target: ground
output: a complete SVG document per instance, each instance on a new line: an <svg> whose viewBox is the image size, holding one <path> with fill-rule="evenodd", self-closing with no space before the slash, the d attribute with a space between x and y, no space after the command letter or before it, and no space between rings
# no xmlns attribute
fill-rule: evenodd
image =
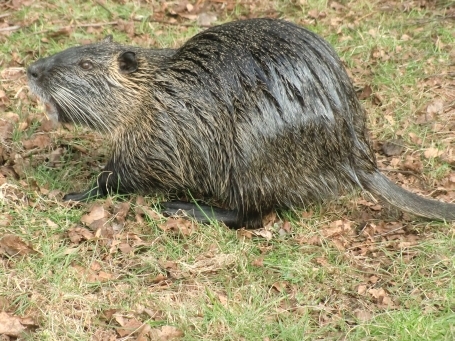
<svg viewBox="0 0 455 341"><path fill-rule="evenodd" d="M350 193L325 203L270 217L264 229L233 231L220 224L200 225L180 219L164 218L155 207L160 198L132 196L103 199L87 204L67 204L60 199L67 191L84 189L100 170L110 150L102 136L81 127L51 124L27 87L25 67L33 61L71 46L99 40L111 32L117 41L148 47L176 47L204 28L228 21L261 16L284 18L317 32L332 44L344 62L367 113L369 127L380 169L398 184L421 195L449 202L455 200L454 40L455 5L449 1L391 1L252 0L144 1L47 1L15 0L0 3L0 340L318 340L455 340L454 223L427 221L393 209L363 193Z"/></svg>

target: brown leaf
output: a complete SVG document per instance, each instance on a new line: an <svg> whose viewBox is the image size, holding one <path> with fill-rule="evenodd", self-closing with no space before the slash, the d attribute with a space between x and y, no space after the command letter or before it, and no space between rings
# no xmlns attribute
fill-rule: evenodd
<svg viewBox="0 0 455 341"><path fill-rule="evenodd" d="M117 314L118 309L110 308L112 309L108 309L101 312L100 317L105 320L110 321L113 317L116 312Z"/></svg>
<svg viewBox="0 0 455 341"><path fill-rule="evenodd" d="M289 284L288 282L284 281L280 281L273 283L271 287L277 291L281 293L281 292L285 292Z"/></svg>
<svg viewBox="0 0 455 341"><path fill-rule="evenodd" d="M253 260L251 264L256 267L263 267L263 263L264 259L263 257L260 257Z"/></svg>
<svg viewBox="0 0 455 341"><path fill-rule="evenodd" d="M36 327L35 322L30 318L23 318L15 316L10 315L3 311L0 314L0 335L6 335L14 337L19 337L25 331L30 328Z"/></svg>
<svg viewBox="0 0 455 341"><path fill-rule="evenodd" d="M155 328L150 330L149 335L151 340L162 341L174 340L180 338L184 336L183 332L177 328L173 326L164 326L160 328Z"/></svg>
<svg viewBox="0 0 455 341"><path fill-rule="evenodd" d="M402 168L405 170L409 170L414 172L418 174L419 172L420 174L423 168L422 161L421 163L420 159L416 159L410 155L406 157L406 161L402 164Z"/></svg>
<svg viewBox="0 0 455 341"><path fill-rule="evenodd" d="M107 281L113 278L113 274L102 271L101 270L98 274L98 281L103 282Z"/></svg>
<svg viewBox="0 0 455 341"><path fill-rule="evenodd" d="M16 80L24 76L25 74L25 70L24 68L14 67L9 67L11 68L6 68L1 71L0 73L0 77L4 80Z"/></svg>
<svg viewBox="0 0 455 341"><path fill-rule="evenodd" d="M120 337L124 337L128 335L131 335L139 331L140 327L144 324L134 318L131 319L123 319L122 322L122 328L116 328L116 330Z"/></svg>
<svg viewBox="0 0 455 341"><path fill-rule="evenodd" d="M58 228L58 224L57 224L51 220L50 219L46 219L46 222L48 226L49 227L53 229L54 229Z"/></svg>
<svg viewBox="0 0 455 341"><path fill-rule="evenodd" d="M73 31L73 27L69 26L64 26L66 27L62 27L54 31L48 33L48 36L53 38L57 38L63 36L69 36Z"/></svg>
<svg viewBox="0 0 455 341"><path fill-rule="evenodd" d="M349 234L352 230L351 226L349 221L342 220L338 220L331 223L329 228L322 229L322 235L326 237L333 237L338 235L342 235Z"/></svg>
<svg viewBox="0 0 455 341"><path fill-rule="evenodd" d="M37 148L42 149L47 147L51 145L51 140L49 136L48 135L40 134L41 135L36 135L33 139L22 141L23 145L26 150Z"/></svg>
<svg viewBox="0 0 455 341"><path fill-rule="evenodd" d="M125 222L125 219L129 211L130 207L130 203L128 202L123 202L115 206L113 214L114 214L116 220L121 223Z"/></svg>
<svg viewBox="0 0 455 341"><path fill-rule="evenodd" d="M290 222L289 221L285 221L282 226L281 228L287 233L291 233L292 231L292 227Z"/></svg>
<svg viewBox="0 0 455 341"><path fill-rule="evenodd" d="M0 226L9 226L13 220L13 217L9 214L3 213L1 214L0 215Z"/></svg>
<svg viewBox="0 0 455 341"><path fill-rule="evenodd" d="M156 284L164 281L168 279L168 277L160 273L161 274L159 274L154 278L150 280L150 282Z"/></svg>
<svg viewBox="0 0 455 341"><path fill-rule="evenodd" d="M77 244L84 240L91 240L95 238L94 234L92 232L85 228L80 227L76 227L74 228L70 228L67 233L69 238L72 243L76 243Z"/></svg>
<svg viewBox="0 0 455 341"><path fill-rule="evenodd" d="M371 86L369 85L365 85L358 97L361 100L363 100L371 96L372 92Z"/></svg>
<svg viewBox="0 0 455 341"><path fill-rule="evenodd" d="M81 222L89 226L95 221L104 218L108 218L108 213L104 208L102 205L95 205L91 208L90 213L86 214L81 217Z"/></svg>
<svg viewBox="0 0 455 341"><path fill-rule="evenodd" d="M386 291L382 288L378 288L378 289L373 288L368 290L368 293L373 296L376 300L376 302L379 306L383 307L387 307L391 308L395 306L393 302Z"/></svg>
<svg viewBox="0 0 455 341"><path fill-rule="evenodd" d="M128 243L120 243L118 246L118 248L122 253L126 254L130 253L133 249Z"/></svg>
<svg viewBox="0 0 455 341"><path fill-rule="evenodd" d="M365 294L367 290L367 286L363 284L359 285L357 289L357 293L360 295L364 295Z"/></svg>
<svg viewBox="0 0 455 341"><path fill-rule="evenodd" d="M137 202L136 201L137 206L135 209L136 216L136 220L139 220L139 217L145 215L152 220L158 220L158 221L162 220L164 216L146 206L146 205L143 201L143 197L138 197Z"/></svg>
<svg viewBox="0 0 455 341"><path fill-rule="evenodd" d="M14 256L18 255L23 256L36 253L36 252L31 245L25 242L19 237L11 234L8 234L3 236L0 240L0 254L6 254L10 256Z"/></svg>
<svg viewBox="0 0 455 341"><path fill-rule="evenodd" d="M426 111L429 115L432 115L442 113L444 108L444 102L441 100L435 100L427 106Z"/></svg>
<svg viewBox="0 0 455 341"><path fill-rule="evenodd" d="M444 152L437 149L438 148L431 147L429 148L427 148L424 152L424 157L428 159L437 157L443 154Z"/></svg>
<svg viewBox="0 0 455 341"><path fill-rule="evenodd" d="M252 230L253 235L264 238L269 241L270 240L273 238L273 234L270 230L264 229L258 229L256 230Z"/></svg>
<svg viewBox="0 0 455 341"><path fill-rule="evenodd" d="M0 120L0 141L4 141L12 138L12 133L14 128L13 123L2 120Z"/></svg>
<svg viewBox="0 0 455 341"><path fill-rule="evenodd" d="M241 239L252 239L253 235L251 231L252 230L247 230L243 228L238 230L237 231L237 236Z"/></svg>
<svg viewBox="0 0 455 341"><path fill-rule="evenodd" d="M56 128L57 124L57 123L53 121L46 118L45 118L41 120L38 130L44 132L48 132L52 131Z"/></svg>
<svg viewBox="0 0 455 341"><path fill-rule="evenodd" d="M372 314L369 311L360 309L356 309L354 312L354 316L361 321L367 321L371 319L372 318Z"/></svg>
<svg viewBox="0 0 455 341"><path fill-rule="evenodd" d="M175 219L173 218L169 218L164 224L160 224L159 227L164 231L168 231L177 232L184 236L188 236L192 234L194 231L194 225L192 221L182 218Z"/></svg>
<svg viewBox="0 0 455 341"><path fill-rule="evenodd" d="M113 331L107 331L99 329L100 330L96 330L93 336L92 341L117 341L117 334Z"/></svg>
<svg viewBox="0 0 455 341"><path fill-rule="evenodd" d="M228 303L228 297L224 295L220 294L219 293L218 298L222 306L227 307Z"/></svg>
<svg viewBox="0 0 455 341"><path fill-rule="evenodd" d="M50 153L48 158L49 160L49 165L54 167L58 164L61 163L61 159L65 152L65 149L63 148L57 148Z"/></svg>

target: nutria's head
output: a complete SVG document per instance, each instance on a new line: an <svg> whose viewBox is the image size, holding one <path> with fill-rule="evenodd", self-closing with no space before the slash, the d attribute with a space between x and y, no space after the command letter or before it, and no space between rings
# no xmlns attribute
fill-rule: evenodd
<svg viewBox="0 0 455 341"><path fill-rule="evenodd" d="M128 120L128 114L141 100L141 81L146 61L139 56L139 49L129 46L124 46L113 42L112 37L108 35L103 41L93 44L70 48L64 51L37 61L28 67L27 74L30 88L42 101L50 118L62 122L71 122L88 126L99 131L113 133L118 125Z"/></svg>

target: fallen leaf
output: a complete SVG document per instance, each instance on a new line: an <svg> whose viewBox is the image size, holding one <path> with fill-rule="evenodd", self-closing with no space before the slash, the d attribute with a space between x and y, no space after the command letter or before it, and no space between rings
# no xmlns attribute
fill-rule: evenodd
<svg viewBox="0 0 455 341"><path fill-rule="evenodd" d="M180 338L184 336L183 332L177 328L173 326L164 326L160 328L154 328L150 330L149 335L151 340L162 341L174 340Z"/></svg>
<svg viewBox="0 0 455 341"><path fill-rule="evenodd" d="M14 128L13 123L2 120L0 120L0 141L5 141L12 138L12 133Z"/></svg>
<svg viewBox="0 0 455 341"><path fill-rule="evenodd" d="M371 319L372 318L372 314L369 311L360 309L356 309L354 312L354 316L361 321L367 321Z"/></svg>
<svg viewBox="0 0 455 341"><path fill-rule="evenodd" d="M325 237L332 237L340 235L344 235L350 233L352 230L351 226L349 221L342 220L338 220L331 223L330 222L329 228L322 229L322 235Z"/></svg>
<svg viewBox="0 0 455 341"><path fill-rule="evenodd" d="M284 281L280 281L273 283L271 287L272 288L281 293L281 292L285 292L289 284L288 282Z"/></svg>
<svg viewBox="0 0 455 341"><path fill-rule="evenodd" d="M23 141L22 143L25 149L27 150L35 148L39 148L40 149L45 148L51 145L51 140L49 136L47 135L39 134L41 135L37 135L32 139Z"/></svg>
<svg viewBox="0 0 455 341"><path fill-rule="evenodd" d="M114 214L116 220L121 223L125 222L125 219L130 209L130 203L128 202L123 202L115 206L113 214Z"/></svg>
<svg viewBox="0 0 455 341"><path fill-rule="evenodd" d="M9 67L11 68L6 68L1 71L0 73L0 77L4 80L16 80L20 78L25 75L25 69L21 67L22 68L16 67Z"/></svg>
<svg viewBox="0 0 455 341"><path fill-rule="evenodd" d="M69 238L72 243L76 243L77 244L85 240L91 240L95 238L95 236L92 232L85 228L80 227L76 227L74 228L70 228L67 232Z"/></svg>
<svg viewBox="0 0 455 341"><path fill-rule="evenodd" d="M175 218L169 218L164 224L160 224L159 227L160 228L164 231L169 231L176 232L184 236L188 236L194 232L194 226L193 222L187 219L183 218L173 219Z"/></svg>
<svg viewBox="0 0 455 341"><path fill-rule="evenodd" d="M91 208L90 213L86 214L81 217L81 222L89 226L95 221L108 217L108 214L102 205L95 205Z"/></svg>
<svg viewBox="0 0 455 341"><path fill-rule="evenodd" d="M31 245L25 242L19 237L11 234L8 234L3 236L0 240L0 254L6 254L10 256L16 256L18 255L23 256L36 253L36 252Z"/></svg>
<svg viewBox="0 0 455 341"><path fill-rule="evenodd" d="M371 86L369 85L365 85L358 97L361 100L363 100L371 96L372 92Z"/></svg>
<svg viewBox="0 0 455 341"><path fill-rule="evenodd" d="M444 108L444 102L441 100L435 100L427 106L426 111L430 115L442 113Z"/></svg>
<svg viewBox="0 0 455 341"><path fill-rule="evenodd" d="M363 284L359 285L357 289L357 293L360 295L364 295L365 294L367 290L367 286Z"/></svg>
<svg viewBox="0 0 455 341"><path fill-rule="evenodd" d="M22 333L28 329L36 327L35 322L30 318L23 318L11 315L3 311L0 314L0 335L6 335L14 337L20 337Z"/></svg>
<svg viewBox="0 0 455 341"><path fill-rule="evenodd" d="M253 230L251 231L253 235L264 238L269 241L270 240L273 238L273 234L270 230L264 229L256 229L258 230Z"/></svg>
<svg viewBox="0 0 455 341"><path fill-rule="evenodd" d="M239 238L248 239L252 239L253 235L252 231L244 228L237 230L237 235Z"/></svg>
<svg viewBox="0 0 455 341"><path fill-rule="evenodd" d="M432 147L425 149L424 154L425 158L429 159L430 158L434 158L439 156L443 154L444 152L433 147Z"/></svg>
<svg viewBox="0 0 455 341"><path fill-rule="evenodd" d="M98 329L100 330L96 330L93 336L92 341L117 341L117 334L113 331L109 330L109 331Z"/></svg>
<svg viewBox="0 0 455 341"><path fill-rule="evenodd" d="M227 307L228 303L228 299L227 296L220 294L219 293L218 298L222 306L223 305L225 307Z"/></svg>
<svg viewBox="0 0 455 341"><path fill-rule="evenodd" d="M154 278L150 280L150 282L156 284L164 281L168 279L168 277L160 273L161 274L159 274Z"/></svg>
<svg viewBox="0 0 455 341"><path fill-rule="evenodd" d="M253 260L251 264L256 267L263 267L263 263L264 259L263 257L260 257Z"/></svg>
<svg viewBox="0 0 455 341"><path fill-rule="evenodd" d="M116 328L116 330L120 337L124 337L128 335L131 335L139 331L140 327L144 324L134 318L130 319L124 319L123 317L121 328ZM116 319L118 322L117 318Z"/></svg>
<svg viewBox="0 0 455 341"><path fill-rule="evenodd" d="M0 215L0 226L9 226L13 220L13 217L9 214L3 213L1 214Z"/></svg>
<svg viewBox="0 0 455 341"><path fill-rule="evenodd" d="M57 224L48 218L47 220L46 218L46 222L48 226L49 227L53 229L54 229L58 228L58 224Z"/></svg>

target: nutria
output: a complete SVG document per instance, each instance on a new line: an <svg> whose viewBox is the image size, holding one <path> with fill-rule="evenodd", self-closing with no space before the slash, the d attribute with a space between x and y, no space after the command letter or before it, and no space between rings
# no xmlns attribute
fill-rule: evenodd
<svg viewBox="0 0 455 341"><path fill-rule="evenodd" d="M178 49L148 49L118 44L109 37L98 43L71 48L33 63L27 70L30 88L44 103L50 117L59 121L81 124L107 134L112 145L112 155L94 185L84 192L67 194L63 199L78 201L104 196L111 192L152 194L165 193L176 197L187 195L191 202L172 201L163 205L170 211L186 209L197 219L215 218L232 227L256 227L261 225L263 216L276 209L299 207L357 188L369 191L403 210L425 217L444 220L455 220L455 205L427 199L409 192L394 184L379 172L365 126L365 114L357 98L352 84L337 54L327 42L311 31L285 21L268 19L253 19L228 23L208 29L194 36ZM201 199L208 205L200 205L190 199Z"/></svg>

